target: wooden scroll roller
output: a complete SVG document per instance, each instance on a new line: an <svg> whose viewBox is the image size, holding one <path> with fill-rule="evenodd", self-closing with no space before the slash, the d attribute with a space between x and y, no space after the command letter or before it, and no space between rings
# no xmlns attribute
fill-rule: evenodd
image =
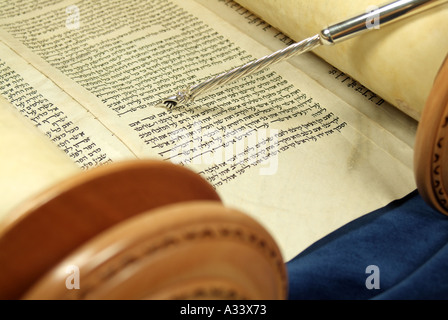
<svg viewBox="0 0 448 320"><path fill-rule="evenodd" d="M81 173L50 189L24 204L3 227L0 234L0 299L245 299L285 299L287 294L287 283L285 266L279 249L269 233L258 223L243 213L225 207L214 189L201 177L187 169L167 162L142 160L109 164ZM67 269L70 265L78 267L80 276L79 289L67 288Z"/></svg>
<svg viewBox="0 0 448 320"><path fill-rule="evenodd" d="M432 89L428 98L418 127L415 144L414 164L416 180L419 192L426 201L436 209L448 216L448 55L437 75Z"/></svg>

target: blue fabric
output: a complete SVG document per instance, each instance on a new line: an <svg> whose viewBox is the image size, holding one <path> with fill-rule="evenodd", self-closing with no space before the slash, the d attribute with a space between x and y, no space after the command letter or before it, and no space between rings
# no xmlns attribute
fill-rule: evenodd
<svg viewBox="0 0 448 320"><path fill-rule="evenodd" d="M359 218L340 228L312 245L286 264L289 278L289 299L436 299L448 299L448 217L429 207L415 190L409 195L382 208ZM380 288L372 288L371 284L376 284ZM367 266L375 266L373 271Z"/></svg>

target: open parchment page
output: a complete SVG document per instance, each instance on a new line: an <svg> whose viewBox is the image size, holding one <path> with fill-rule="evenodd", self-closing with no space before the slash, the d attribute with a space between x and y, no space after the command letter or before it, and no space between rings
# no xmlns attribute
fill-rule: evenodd
<svg viewBox="0 0 448 320"><path fill-rule="evenodd" d="M337 68L348 74L379 95L415 119L419 120L427 98L438 70L448 52L448 38L446 34L448 27L448 4L445 3L427 11L371 32L330 47L323 46L313 51ZM370 11L374 8L383 5L388 2L383 0L315 0L311 1L303 0L235 0L257 15L295 40L299 41L316 34L328 26ZM369 21L375 30L374 21Z"/></svg>
<svg viewBox="0 0 448 320"><path fill-rule="evenodd" d="M2 83L0 93L47 134L58 127L43 120L47 114L32 118L35 113L46 112L45 102L63 113L65 122L71 122L78 130L64 132L69 141L80 130L104 152L93 153L82 162L67 149L65 153L83 168L86 161L92 166L129 157L162 159L185 165L205 177L218 191L226 205L237 207L262 223L275 237L287 261L312 243L338 227L415 189L412 167L412 147L406 139L399 138L291 63L284 63L214 91L182 109L166 110L153 107L156 102L184 86L189 85L268 53L272 50L230 22L235 15L217 15L196 1L141 1L68 1L52 0L43 8L36 6L34 1L22 1L20 7L5 3L1 4L0 36L11 52L1 51L2 77L13 76L19 80ZM18 98L29 93L23 86L38 95L39 101ZM33 82L35 72L41 72L42 81ZM46 86L57 88L56 93L47 93ZM216 1L217 6L227 6L223 1Z"/></svg>

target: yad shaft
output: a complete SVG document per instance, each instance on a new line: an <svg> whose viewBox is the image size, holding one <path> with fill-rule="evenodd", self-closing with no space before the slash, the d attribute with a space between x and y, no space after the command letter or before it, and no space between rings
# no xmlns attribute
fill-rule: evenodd
<svg viewBox="0 0 448 320"><path fill-rule="evenodd" d="M193 99L204 92L209 91L226 84L235 81L248 75L253 74L260 70L288 59L293 56L312 50L321 44L319 35L314 36L309 38L266 56L254 61L252 61L244 65L227 72L223 73L197 85L190 87L190 97Z"/></svg>
<svg viewBox="0 0 448 320"><path fill-rule="evenodd" d="M448 2L448 0L398 0L385 5L364 14L359 15L330 26L324 29L318 34L261 58L211 78L201 83L179 91L176 95L166 98L156 106L160 106L170 108L193 101L196 97L216 88L239 79L292 57L312 50L321 45L332 45L346 40L368 31L408 17L428 9Z"/></svg>

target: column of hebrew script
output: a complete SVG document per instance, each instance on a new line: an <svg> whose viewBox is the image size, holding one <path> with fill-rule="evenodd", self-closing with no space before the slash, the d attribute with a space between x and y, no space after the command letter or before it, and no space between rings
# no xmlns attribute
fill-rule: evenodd
<svg viewBox="0 0 448 320"><path fill-rule="evenodd" d="M133 154L116 139L112 137L105 139L99 139L103 136L110 137L110 132L97 122L83 116L87 112L81 107L69 96L60 90L57 86L31 67L27 66L25 61L18 56L1 42L0 47L4 54L0 58L0 94L13 105L23 116L27 118L76 163L84 169L128 157L132 158Z"/></svg>

